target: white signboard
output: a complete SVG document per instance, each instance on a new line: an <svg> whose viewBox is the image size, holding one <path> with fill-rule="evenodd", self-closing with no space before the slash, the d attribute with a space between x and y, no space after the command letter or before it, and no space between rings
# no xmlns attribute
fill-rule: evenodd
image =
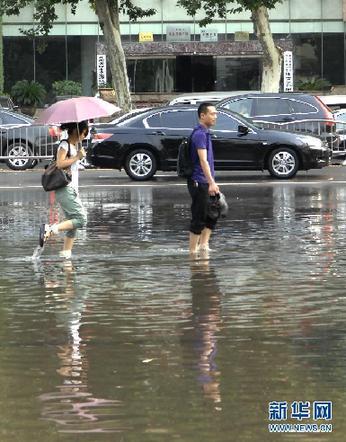
<svg viewBox="0 0 346 442"><path fill-rule="evenodd" d="M217 42L218 40L218 31L215 29L201 29L200 36L200 41L203 42Z"/></svg>
<svg viewBox="0 0 346 442"><path fill-rule="evenodd" d="M97 83L98 87L103 86L105 86L107 82L107 78L106 61L106 55L97 55Z"/></svg>
<svg viewBox="0 0 346 442"><path fill-rule="evenodd" d="M172 41L176 42L185 41L190 41L191 39L191 30L190 26L186 25L167 25L166 30L166 37L167 41Z"/></svg>
<svg viewBox="0 0 346 442"><path fill-rule="evenodd" d="M285 51L284 54L284 92L292 92L293 90L293 55L292 51Z"/></svg>

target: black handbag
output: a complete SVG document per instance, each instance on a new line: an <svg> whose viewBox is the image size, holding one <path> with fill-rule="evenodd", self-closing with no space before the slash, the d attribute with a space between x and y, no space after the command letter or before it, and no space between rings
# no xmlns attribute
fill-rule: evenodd
<svg viewBox="0 0 346 442"><path fill-rule="evenodd" d="M53 191L62 188L66 186L71 182L72 178L70 168L66 169L59 169L56 164L56 154L52 161L46 168L41 178L41 182L43 187L45 191ZM70 145L68 142L68 151L67 156L70 157Z"/></svg>
<svg viewBox="0 0 346 442"><path fill-rule="evenodd" d="M213 196L209 196L208 204L207 209L207 216L213 220L216 220L221 217L226 217L228 210L228 205L224 195L221 192Z"/></svg>

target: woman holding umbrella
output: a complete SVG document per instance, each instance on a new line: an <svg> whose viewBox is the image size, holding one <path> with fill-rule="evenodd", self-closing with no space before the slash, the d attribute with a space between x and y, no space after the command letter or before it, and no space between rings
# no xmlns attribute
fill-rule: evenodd
<svg viewBox="0 0 346 442"><path fill-rule="evenodd" d="M98 98L92 97L78 97L57 102L52 105L42 112L41 116L37 119L35 124L60 124L62 129L68 131L68 139L61 142L58 149L57 156L57 167L63 169L70 169L72 176L71 183L60 189L56 190L56 198L65 214L66 220L60 223L51 225L46 224L42 224L40 230L40 246L42 247L51 235L55 235L61 232L66 232L63 250L60 252L60 256L67 259L71 258L71 253L77 230L85 225L87 220L86 213L78 194L78 162L85 156L85 152L83 148L78 149L78 145L84 140L88 133L88 127L87 120L112 115L122 109Z"/></svg>
<svg viewBox="0 0 346 442"><path fill-rule="evenodd" d="M78 146L88 134L88 124L85 120L79 123L66 123L61 125L61 130L67 130L68 136L67 140L62 140L59 145L57 152L57 158L56 163L58 168L68 170L72 178L70 184L55 191L56 199L60 205L65 215L65 220L61 223L50 225L46 224L42 224L40 228L40 246L43 247L44 243L49 239L51 235L56 235L60 232L66 232L63 249L58 255L65 259L70 259L77 230L85 226L87 221L86 213L78 194L78 189L79 161L86 156L83 147L78 150Z"/></svg>

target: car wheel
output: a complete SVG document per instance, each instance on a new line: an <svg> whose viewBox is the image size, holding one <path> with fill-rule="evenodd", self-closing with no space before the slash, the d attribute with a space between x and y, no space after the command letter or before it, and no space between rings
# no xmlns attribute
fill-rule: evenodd
<svg viewBox="0 0 346 442"><path fill-rule="evenodd" d="M271 175L276 178L282 179L291 178L295 176L298 170L299 166L299 161L298 157L296 153L293 149L281 147L272 151L269 157L268 165L268 169Z"/></svg>
<svg viewBox="0 0 346 442"><path fill-rule="evenodd" d="M24 159L26 158L18 158L16 157L28 156L32 155L32 151L30 147L20 142L16 142L9 146L8 151L8 157L10 158L6 159L6 163L9 168L13 170L24 170L32 167L32 164L36 161L30 158Z"/></svg>
<svg viewBox="0 0 346 442"><path fill-rule="evenodd" d="M149 180L156 172L157 168L157 162L155 157L153 153L148 150L144 149L136 149L128 154L126 158L124 167L126 172L131 179L139 181Z"/></svg>

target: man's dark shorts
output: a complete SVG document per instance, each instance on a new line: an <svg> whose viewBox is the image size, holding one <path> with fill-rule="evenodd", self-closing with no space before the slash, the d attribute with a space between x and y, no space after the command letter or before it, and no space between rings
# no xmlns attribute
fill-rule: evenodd
<svg viewBox="0 0 346 442"><path fill-rule="evenodd" d="M198 183L191 179L189 179L187 185L188 183L188 189L192 199L191 209L192 217L190 225L190 232L199 235L205 227L214 230L217 220L208 217L208 205L209 199L208 188L208 184Z"/></svg>

